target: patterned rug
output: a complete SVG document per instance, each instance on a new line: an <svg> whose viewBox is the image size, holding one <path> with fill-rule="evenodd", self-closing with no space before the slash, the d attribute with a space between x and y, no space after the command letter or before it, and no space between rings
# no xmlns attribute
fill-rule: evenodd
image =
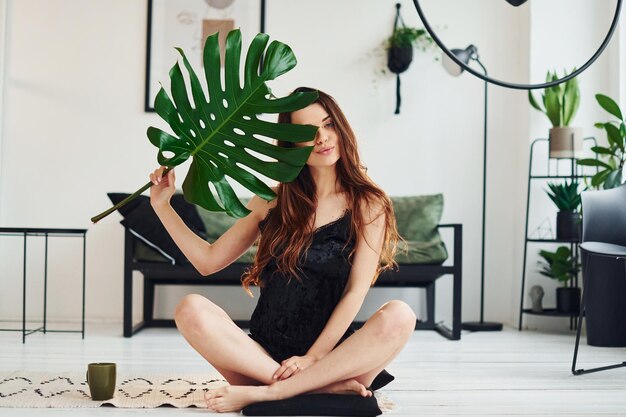
<svg viewBox="0 0 626 417"><path fill-rule="evenodd" d="M205 375L201 374L187 375L158 374L154 375L134 375L118 373L115 393L113 399L105 401L95 401L91 400L84 372L60 373L27 372L20 371L9 373L0 373L0 407L39 408L94 408L107 405L123 408L152 408L167 405L179 408L191 407L206 408L204 400L204 391L228 384L221 375Z"/></svg>
<svg viewBox="0 0 626 417"><path fill-rule="evenodd" d="M106 401L95 401L91 400L85 374L81 372L58 373L17 371L9 373L0 373L0 407L23 408L95 408L106 405L122 408L154 408L167 405L179 408L193 407L206 408L204 394L207 390L229 385L220 374L208 375L204 374L176 375L168 374L138 375L118 373L114 398ZM381 392L376 392L375 396L382 412L388 412L395 408L395 403Z"/></svg>

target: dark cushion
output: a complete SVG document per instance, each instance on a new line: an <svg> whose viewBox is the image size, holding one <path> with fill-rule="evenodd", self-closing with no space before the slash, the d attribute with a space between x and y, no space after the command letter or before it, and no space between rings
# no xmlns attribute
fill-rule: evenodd
<svg viewBox="0 0 626 417"><path fill-rule="evenodd" d="M378 416L382 413L374 396L366 398L355 395L325 394L305 394L282 400L261 402L248 405L242 411L244 415L257 416L360 416L366 417L371 416Z"/></svg>
<svg viewBox="0 0 626 417"><path fill-rule="evenodd" d="M395 377L390 374L384 369L375 377L375 378L368 389L372 391L375 391L387 385L395 379Z"/></svg>
<svg viewBox="0 0 626 417"><path fill-rule="evenodd" d="M186 258L169 235L151 206L149 197L141 195L117 210L125 217L120 223L147 246L169 260L173 264L181 264L187 262ZM180 216L188 227L197 234L205 238L205 231L204 224L198 215L195 206L185 200L183 194L177 193L172 196L171 203L172 207ZM107 193L114 205L121 201L129 195L125 193Z"/></svg>

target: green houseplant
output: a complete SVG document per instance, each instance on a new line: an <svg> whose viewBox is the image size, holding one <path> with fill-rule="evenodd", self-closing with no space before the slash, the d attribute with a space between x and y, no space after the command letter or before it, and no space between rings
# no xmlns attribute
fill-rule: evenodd
<svg viewBox="0 0 626 417"><path fill-rule="evenodd" d="M617 120L611 120L607 122L596 123L595 127L605 130L609 147L599 146L592 147L592 151L596 154L596 158L578 159L578 165L598 167L598 171L591 179L591 187L599 189L608 189L617 187L623 183L623 169L626 158L626 124L621 109L615 101L606 95L598 94L595 96L599 105L610 114L614 116Z"/></svg>
<svg viewBox="0 0 626 417"><path fill-rule="evenodd" d="M297 61L290 47L275 40L268 45L269 36L261 33L254 38L245 57L244 68L240 71L242 42L240 30L229 31L226 41L224 67L224 87L222 87L220 50L217 33L207 37L203 52L203 64L207 96L200 80L181 49L177 48L182 60L174 65L169 73L171 84L170 95L162 87L157 94L154 107L158 115L170 126L173 134L154 127L148 127L147 134L149 141L158 148L157 162L168 168L164 173L190 159L190 167L182 186L185 199L210 211L221 211L239 219L249 214L249 210L243 205L227 180L228 176L268 202L277 196L272 189L242 166L280 182L294 181L314 147L279 147L257 138L258 135L290 142L305 142L313 139L318 131L316 126L272 123L259 119L260 114L272 114L304 108L317 98L317 92L296 93L284 98L275 98L266 83L295 68ZM94 223L131 201L153 185L150 182L111 208L91 219ZM254 151L273 159L267 162L250 154L248 150ZM219 203L209 187L209 183L213 184L219 198ZM183 68L188 76L183 76Z"/></svg>
<svg viewBox="0 0 626 417"><path fill-rule="evenodd" d="M392 35L385 41L384 46L387 53L387 67L393 73L398 74L407 70L411 63L413 58L413 49L415 48L424 51L434 46L434 42L425 29L419 28L402 26L394 29Z"/></svg>
<svg viewBox="0 0 626 417"><path fill-rule="evenodd" d="M528 93L529 101L532 107L546 115L550 121L553 127L549 130L550 146L550 158L573 158L581 155L583 138L581 128L570 127L570 124L576 114L580 104L580 91L577 79L573 78L564 83L545 89L542 98L543 107L539 104L530 89ZM554 81L559 78L556 72L547 71L546 81Z"/></svg>
<svg viewBox="0 0 626 417"><path fill-rule="evenodd" d="M384 42L384 49L386 50L387 64L387 69L396 75L396 105L395 114L399 114L401 105L400 80L400 74L408 69L413 59L413 47L425 50L430 46L434 45L434 42L425 29L395 25L392 35Z"/></svg>
<svg viewBox="0 0 626 417"><path fill-rule="evenodd" d="M579 190L579 181L573 180L563 183L548 183L549 190L545 190L558 209L556 227L556 235L557 239L568 240L580 240L580 231L581 217L578 211L581 203L581 196Z"/></svg>
<svg viewBox="0 0 626 417"><path fill-rule="evenodd" d="M543 259L540 263L541 267L540 274L556 280L564 285L556 289L556 298L557 302L556 311L564 313L575 313L579 311L580 301L580 288L569 285L567 284L572 284L572 279L576 277L580 271L581 265L576 257L573 256L571 250L566 246L559 246L555 252L540 250L539 254Z"/></svg>

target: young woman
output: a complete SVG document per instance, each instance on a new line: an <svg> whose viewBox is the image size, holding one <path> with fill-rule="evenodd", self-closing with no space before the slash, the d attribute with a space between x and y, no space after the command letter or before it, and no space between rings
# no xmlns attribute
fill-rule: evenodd
<svg viewBox="0 0 626 417"><path fill-rule="evenodd" d="M385 304L356 332L350 327L370 287L383 270L393 267L398 237L391 203L385 193L371 181L360 162L355 136L343 113L332 97L320 91L318 100L304 109L279 116L279 122L319 126L316 139L305 143L278 142L280 146L315 146L306 164L295 181L277 186L277 199L269 203L255 196L248 204L251 213L238 221L211 245L188 229L168 203L175 189L175 175L173 169L166 178L161 178L164 166L151 173L151 204L173 239L197 270L205 276L221 270L236 260L261 236L254 264L241 280L248 293L250 284L260 286L260 296L250 324L250 336L243 332L218 305L199 295L188 295L177 305L175 316L177 327L193 348L221 373L231 385L205 393L208 407L219 412L238 411L252 402L280 399L311 392L354 393L363 396L373 395L367 389L375 378L400 352L415 328L416 316L406 303L394 300ZM295 91L312 91L306 87Z"/></svg>

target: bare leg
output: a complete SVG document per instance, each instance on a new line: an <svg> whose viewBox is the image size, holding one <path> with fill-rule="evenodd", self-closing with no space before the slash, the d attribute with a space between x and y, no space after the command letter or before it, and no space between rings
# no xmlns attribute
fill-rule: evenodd
<svg viewBox="0 0 626 417"><path fill-rule="evenodd" d="M236 325L222 309L204 297L193 293L184 297L177 307L175 313L175 321L180 332L195 350L220 372L231 385L251 385L272 384L272 374L280 367L260 345L253 340Z"/></svg>
<svg viewBox="0 0 626 417"><path fill-rule="evenodd" d="M359 378L362 384L371 382L377 372L399 353L413 332L416 320L415 315L408 305L401 301L391 301L378 310L366 323L363 327L315 364L285 380L279 381L269 386L256 387L244 386L230 386L209 391L206 396L208 406L216 411L223 412L240 410L248 404L255 402L288 398L303 393L312 392L339 382Z"/></svg>

